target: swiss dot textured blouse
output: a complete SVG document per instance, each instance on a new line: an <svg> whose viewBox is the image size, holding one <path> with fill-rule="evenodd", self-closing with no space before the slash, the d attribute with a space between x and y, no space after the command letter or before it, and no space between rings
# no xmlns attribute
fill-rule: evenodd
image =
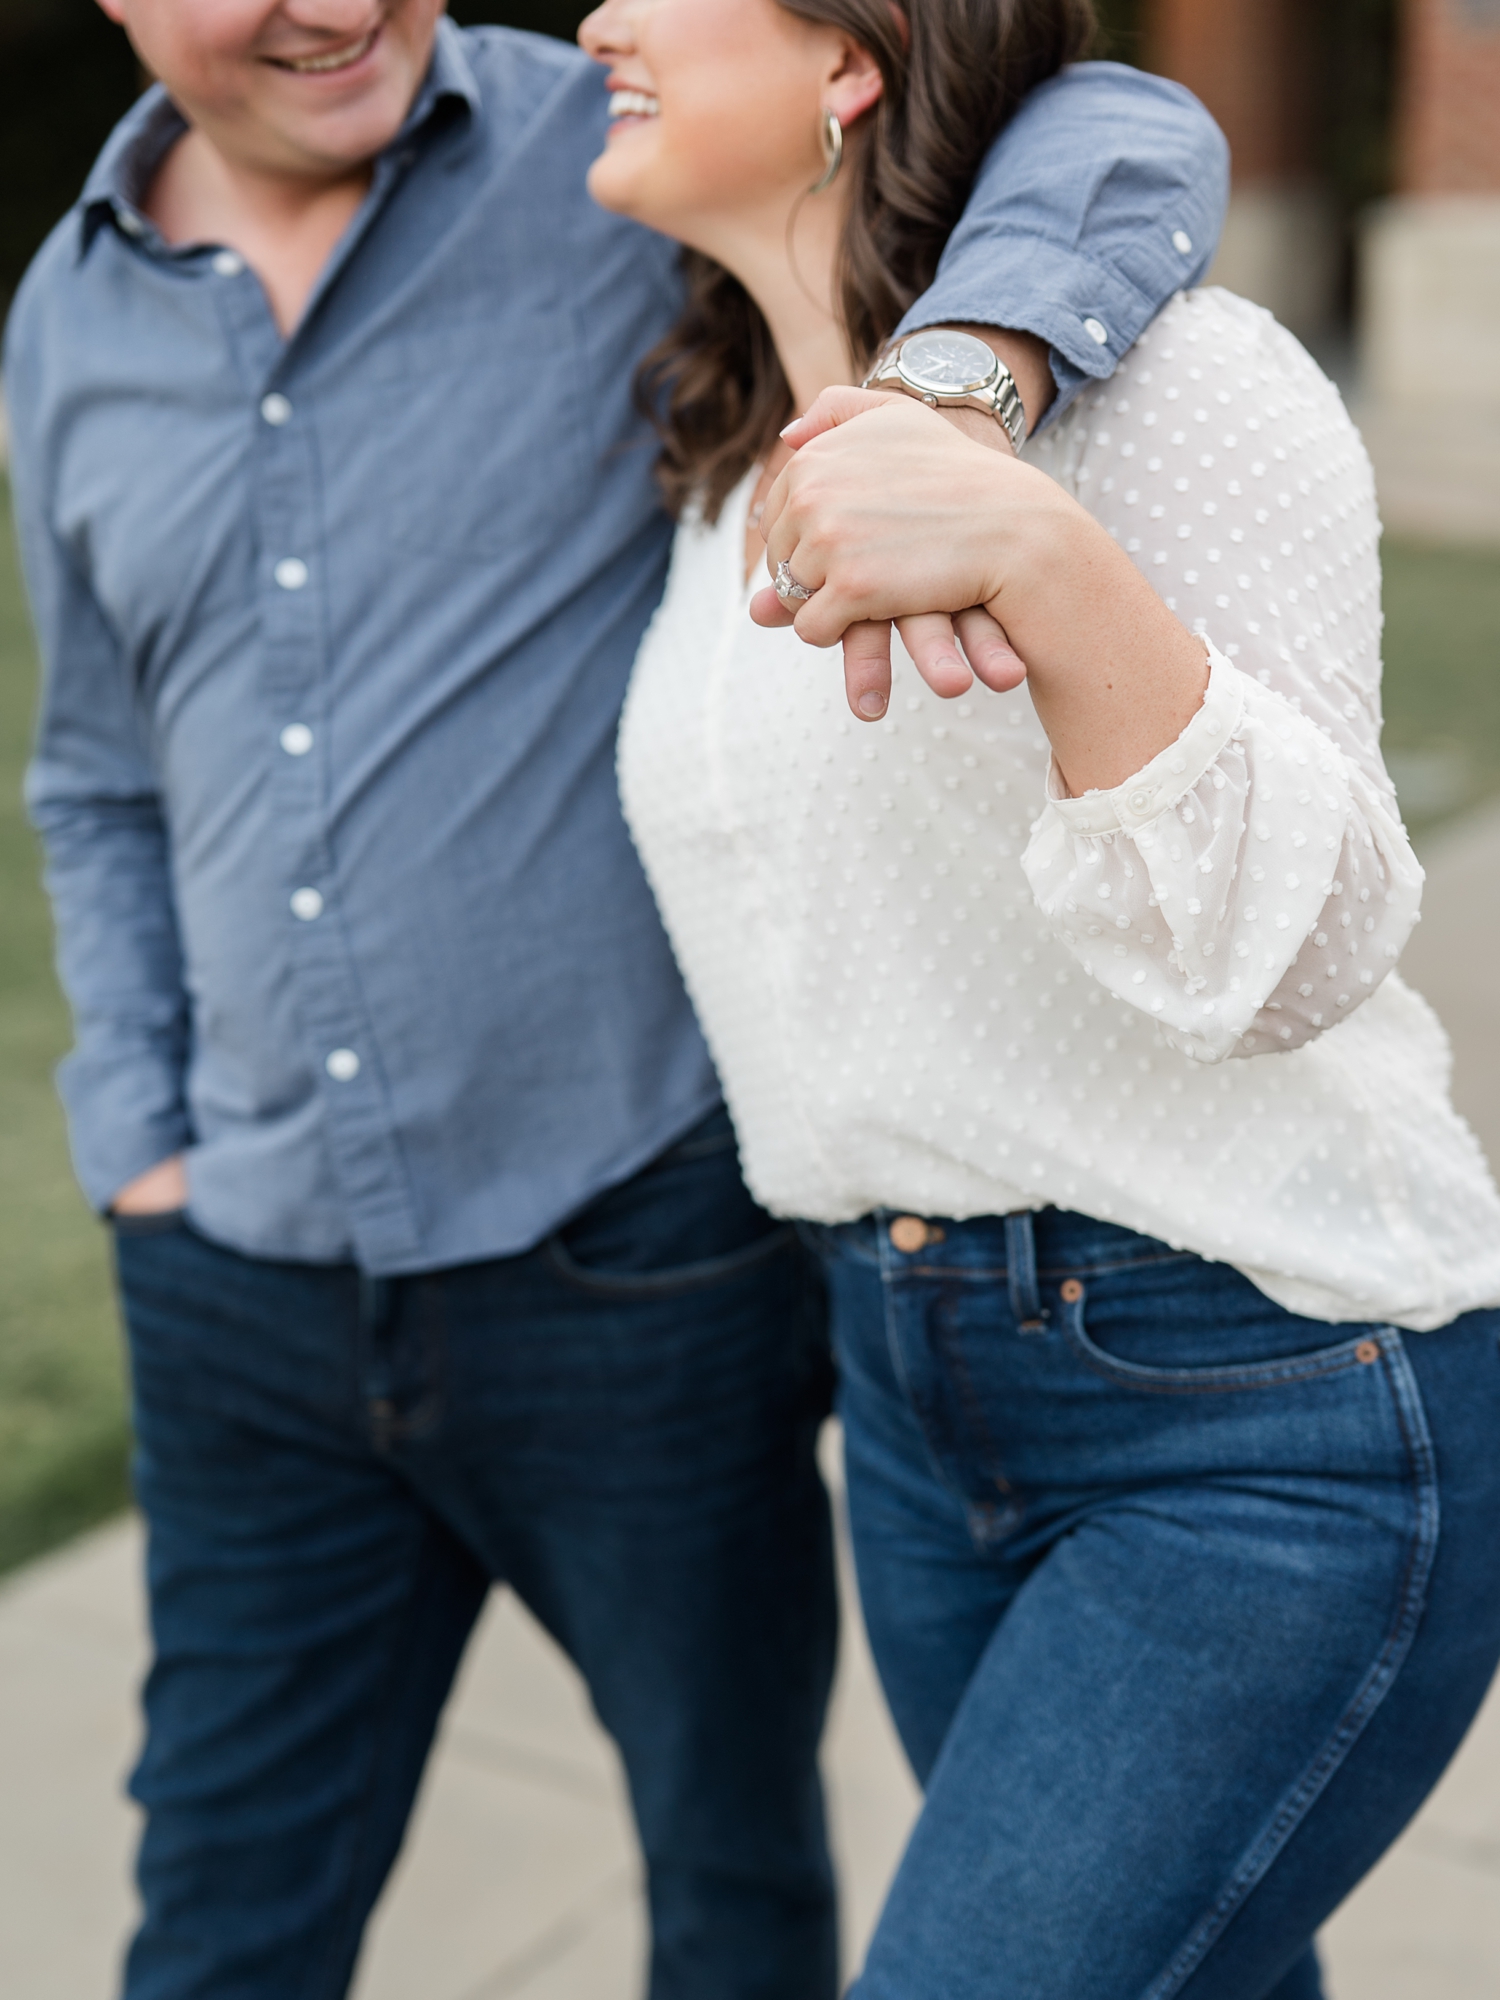
<svg viewBox="0 0 1500 2000"><path fill-rule="evenodd" d="M1477 1143L1449 1104L1447 1039L1431 1010L1392 970L1417 915L1421 881L1380 756L1378 527L1369 464L1335 390L1269 314L1213 289L1175 299L1120 367L1026 451L1098 518L1211 651L1205 702L1176 742L1116 790L1066 797L1026 691L939 702L898 648L891 710L877 726L847 715L837 659L749 623L742 559L748 480L714 525L680 528L666 597L643 643L622 722L620 770L626 813L721 1073L752 1189L771 1210L832 1223L880 1206L954 1218L1053 1204L1124 1224L1241 1269L1277 1302L1309 1316L1429 1328L1500 1296L1500 1202Z"/></svg>

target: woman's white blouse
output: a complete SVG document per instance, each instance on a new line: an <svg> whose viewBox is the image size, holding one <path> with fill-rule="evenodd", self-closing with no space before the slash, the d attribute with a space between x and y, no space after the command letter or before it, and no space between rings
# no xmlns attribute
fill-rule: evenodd
<svg viewBox="0 0 1500 2000"><path fill-rule="evenodd" d="M770 1210L833 1223L881 1207L956 1218L1053 1204L1117 1222L1240 1268L1277 1302L1309 1316L1427 1328L1500 1297L1500 1203L1476 1141L1448 1102L1449 1048L1436 1016L1391 970L1417 916L1421 880L1380 755L1378 526L1369 464L1333 386L1267 313L1217 289L1176 298L1117 370L1026 451L1105 525L1212 655L1204 705L1175 743L1116 790L1065 797L1026 691L939 701L899 647L887 719L857 723L845 707L839 657L749 622L742 562L748 479L714 525L680 529L666 595L641 649L622 724L619 773L627 816L718 1065L752 1189Z"/></svg>

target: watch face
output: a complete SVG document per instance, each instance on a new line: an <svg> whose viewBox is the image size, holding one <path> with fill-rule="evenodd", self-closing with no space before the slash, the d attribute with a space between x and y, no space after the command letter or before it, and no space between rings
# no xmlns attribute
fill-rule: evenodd
<svg viewBox="0 0 1500 2000"><path fill-rule="evenodd" d="M903 343L898 356L899 373L916 389L942 395L965 394L985 386L996 373L996 359L989 346L974 336L948 330L931 330L917 333Z"/></svg>

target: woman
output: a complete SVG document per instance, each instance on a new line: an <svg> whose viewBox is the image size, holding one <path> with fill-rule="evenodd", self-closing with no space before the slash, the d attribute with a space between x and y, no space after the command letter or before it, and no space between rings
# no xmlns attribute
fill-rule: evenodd
<svg viewBox="0 0 1500 2000"><path fill-rule="evenodd" d="M620 742L625 805L720 1067L752 1186L771 1209L807 1218L828 1262L860 1586L882 1682L927 1799L856 1988L863 2000L1303 2000L1320 1992L1312 1933L1403 1826L1451 1756L1500 1656L1500 1206L1475 1142L1449 1107L1442 1030L1391 970L1416 915L1420 880L1379 755L1377 530L1368 465L1332 388L1269 316L1218 291L1177 299L1109 383L1086 392L1018 464L902 397L846 421L787 471L778 424L870 366L934 262L982 151L1022 94L1082 47L1083 8L1061 0L607 0L581 38L609 68L617 119L589 183L597 198L690 246L690 305L655 369L667 491L685 511L667 595L640 656ZM936 605L986 604L1027 666L1024 691L959 690L969 672L930 620L910 632L932 685L899 652L888 710L867 664L847 716L817 655L746 618L762 507L780 590L815 639L876 612L886 569L922 575ZM1014 682L1016 661L976 636L973 652L994 688ZM857 522L863 553L843 570L836 521Z"/></svg>

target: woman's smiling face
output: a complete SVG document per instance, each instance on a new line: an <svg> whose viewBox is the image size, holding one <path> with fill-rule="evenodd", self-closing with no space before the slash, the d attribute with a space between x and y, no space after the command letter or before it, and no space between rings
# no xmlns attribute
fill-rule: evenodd
<svg viewBox="0 0 1500 2000"><path fill-rule="evenodd" d="M608 68L612 110L608 143L588 174L589 191L600 204L698 247L710 248L737 216L752 224L784 213L824 170L819 128L823 107L839 108L829 87L846 63L848 40L835 28L803 21L771 0L607 0L583 21L578 37L584 49Z"/></svg>

